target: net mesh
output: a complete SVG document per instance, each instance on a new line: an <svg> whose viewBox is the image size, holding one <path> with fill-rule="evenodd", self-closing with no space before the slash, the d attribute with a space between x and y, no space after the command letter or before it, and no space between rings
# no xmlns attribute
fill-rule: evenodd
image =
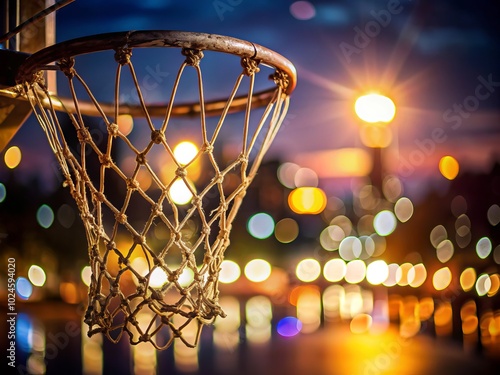
<svg viewBox="0 0 500 375"><path fill-rule="evenodd" d="M132 48L122 47L115 50L114 100L111 114L102 106L85 80L77 71L74 57L69 56L56 61L56 68L65 75L73 109L68 111L69 125L64 122L56 109L58 100L49 94L40 73L33 81L23 83L24 90L59 162L65 185L77 204L87 237L91 276L85 320L89 327L89 335L103 332L112 342L118 342L126 332L132 344L148 341L160 350L169 347L177 337L192 348L197 344L203 325L212 323L217 316L225 316L218 303L221 262L227 249L232 224L246 191L288 110L288 95L284 92L288 82L286 73L273 69L271 76L274 90L254 121L250 121L256 76L260 71L259 61L241 57L242 71L235 78L234 85L226 103L212 126L208 126L202 77L203 51L195 49L177 49L184 57L171 88L159 122L155 122L147 102L133 63ZM168 129L176 126L172 113L177 101L176 95L187 69L195 70L196 82L190 89L199 100L196 131L198 139L194 154L187 160L176 153L172 141L166 135ZM120 104L121 90L120 85L126 72L133 85L142 119L150 137L137 139L123 131L119 123L125 112ZM231 147L239 147L232 159L220 158L222 152L218 140L225 127L230 127L233 141ZM228 120L233 102L242 89L246 91L246 102L237 123ZM84 115L82 107L85 100L98 113L99 122ZM102 137L95 137L95 123L105 124ZM128 155L119 160L118 155Z"/></svg>

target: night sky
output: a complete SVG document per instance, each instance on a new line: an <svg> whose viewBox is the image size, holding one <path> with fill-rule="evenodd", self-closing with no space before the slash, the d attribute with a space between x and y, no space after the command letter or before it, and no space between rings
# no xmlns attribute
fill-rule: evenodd
<svg viewBox="0 0 500 375"><path fill-rule="evenodd" d="M499 53L500 29L499 25L500 7L496 1L399 1L395 0L349 1L312 1L302 8L292 1L232 0L208 1L112 0L108 1L87 0L74 2L57 12L57 40L61 41L87 35L116 31L156 29L194 31L227 35L255 42L278 52L293 62L298 70L298 86L292 97L289 115L269 152L269 158L300 163L311 156L312 152L359 146L359 121L353 111L353 104L357 96L368 91L378 91L392 98L397 106L397 114L391 126L397 136L399 160L392 162L392 170L406 178L411 190L417 191L438 175L437 164L442 155L452 154L460 163L462 169L487 172L497 159L500 116L500 74ZM48 147L38 142L43 135L32 118L12 142L20 145L27 138L38 139L30 148L38 151L36 156L23 155L31 162L31 172L35 173L52 156L43 156ZM314 166L320 176L327 160L318 160ZM95 72L99 67L97 63L84 67ZM437 128L440 136L439 141L431 139ZM323 180L328 185L328 175Z"/></svg>

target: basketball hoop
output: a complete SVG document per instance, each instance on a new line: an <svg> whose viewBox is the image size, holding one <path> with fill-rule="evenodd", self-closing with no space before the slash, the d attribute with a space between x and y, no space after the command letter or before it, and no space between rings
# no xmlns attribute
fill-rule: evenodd
<svg viewBox="0 0 500 375"><path fill-rule="evenodd" d="M224 314L219 305L218 275L229 239L232 224L247 189L253 179L287 112L289 99L296 82L295 67L284 57L259 45L224 36L176 31L135 31L85 37L46 47L27 58L19 69L17 77L59 163L64 182L76 202L85 228L92 273L85 321L89 326L89 335L102 333L115 343L127 332L131 344L149 342L160 350L169 347L176 337L192 348L197 345L202 327ZM146 81L136 66L136 52L157 50L174 52L180 63L174 78L155 81L159 94L148 100ZM93 55L113 65L112 86L113 101L105 104L98 96L102 81L96 90L83 75L79 59L91 60ZM221 60L237 57L242 68L233 76L234 67L216 66L220 75L201 73L209 53ZM68 95L64 99L50 93L44 81L44 73L51 70L62 76ZM196 144L196 151L189 160L180 160L173 147L182 137ZM120 128L120 118L125 114L139 120L141 138ZM223 79L231 82L224 100L208 96L205 80L215 79L216 96L223 90ZM174 197L173 186L182 186L188 199L180 202ZM135 100L124 101L123 91L127 82L133 93ZM182 335L188 326L197 332L192 341ZM185 83L192 100L185 102L181 98ZM163 57L150 64L177 60ZM103 69L96 62L94 74ZM267 69L265 84L259 80ZM99 140L93 136L100 131Z"/></svg>

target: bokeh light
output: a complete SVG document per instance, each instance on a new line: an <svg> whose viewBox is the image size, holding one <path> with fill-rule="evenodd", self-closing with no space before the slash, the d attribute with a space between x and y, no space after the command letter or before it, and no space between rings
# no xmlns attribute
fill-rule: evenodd
<svg viewBox="0 0 500 375"><path fill-rule="evenodd" d="M408 275L413 266L411 263L406 262L398 266L398 268L396 272L396 283L400 286L405 286L409 284Z"/></svg>
<svg viewBox="0 0 500 375"><path fill-rule="evenodd" d="M365 333L369 331L372 325L372 318L370 315L366 314L362 313L364 314L359 314L353 317L353 318L350 323L350 331L355 334L361 334Z"/></svg>
<svg viewBox="0 0 500 375"><path fill-rule="evenodd" d="M436 248L437 248L439 244L443 241L447 239L447 232L444 226L442 225L437 225L437 226L433 228L430 234L430 241L432 245Z"/></svg>
<svg viewBox="0 0 500 375"><path fill-rule="evenodd" d="M44 285L46 280L46 275L44 269L37 265L33 265L29 268L28 273L28 277L32 284L36 286L40 287Z"/></svg>
<svg viewBox="0 0 500 375"><path fill-rule="evenodd" d="M500 277L498 273L496 273L489 276L491 284L489 291L487 293L488 296L491 297L495 296L498 292L500 288Z"/></svg>
<svg viewBox="0 0 500 375"><path fill-rule="evenodd" d="M500 245L497 245L494 250L493 253L493 258L496 264L500 264Z"/></svg>
<svg viewBox="0 0 500 375"><path fill-rule="evenodd" d="M494 205L490 206L487 212L487 216L489 223L493 226L497 226L500 222L500 206L496 204L492 204Z"/></svg>
<svg viewBox="0 0 500 375"><path fill-rule="evenodd" d="M479 239L476 245L476 252L479 258L483 259L487 258L490 254L492 250L492 245L491 240L487 237L481 237L483 238Z"/></svg>
<svg viewBox="0 0 500 375"><path fill-rule="evenodd" d="M389 202L395 202L402 196L404 189L401 180L397 176L389 175L384 178L383 183L382 190L385 197Z"/></svg>
<svg viewBox="0 0 500 375"><path fill-rule="evenodd" d="M16 281L16 291L20 299L27 300L31 297L33 291L33 287L30 281L24 277L18 277Z"/></svg>
<svg viewBox="0 0 500 375"><path fill-rule="evenodd" d="M341 227L337 225L331 225L322 230L319 238L321 246L328 251L333 251L338 249L341 242L345 237L345 233Z"/></svg>
<svg viewBox="0 0 500 375"><path fill-rule="evenodd" d="M483 296L487 294L489 292L492 285L491 280L488 274L482 274L477 278L476 285L476 291L479 296Z"/></svg>
<svg viewBox="0 0 500 375"><path fill-rule="evenodd" d="M317 187L318 185L318 177L317 173L313 170L309 168L300 168L296 171L294 179L294 183L296 187Z"/></svg>
<svg viewBox="0 0 500 375"><path fill-rule="evenodd" d="M294 241L298 237L299 233L299 226L296 220L289 218L284 218L276 223L274 231L274 234L277 240L282 243L290 243Z"/></svg>
<svg viewBox="0 0 500 375"><path fill-rule="evenodd" d="M326 195L322 189L314 187L298 187L291 192L288 197L288 202L289 206L293 212L300 214L318 214L322 212L326 207L327 199Z"/></svg>
<svg viewBox="0 0 500 375"><path fill-rule="evenodd" d="M4 160L6 165L9 169L13 169L17 167L20 163L22 158L22 154L20 149L16 146L12 146L6 150L4 156Z"/></svg>
<svg viewBox="0 0 500 375"><path fill-rule="evenodd" d="M255 282L261 282L267 280L271 274L272 268L269 262L265 260L261 259L254 259L247 263L244 269L244 273L248 280Z"/></svg>
<svg viewBox="0 0 500 375"><path fill-rule="evenodd" d="M302 324L302 328L301 332L306 334L315 332L321 327L321 294L318 288L306 288L298 295L296 308L297 310L297 317Z"/></svg>
<svg viewBox="0 0 500 375"><path fill-rule="evenodd" d="M47 229L53 224L54 218L54 213L51 207L45 204L44 204L38 208L36 215L37 221L40 226L46 229Z"/></svg>
<svg viewBox="0 0 500 375"><path fill-rule="evenodd" d="M321 266L317 260L311 258L307 258L299 262L296 268L296 275L298 279L304 282L311 282L316 280L320 276L321 272Z"/></svg>
<svg viewBox="0 0 500 375"><path fill-rule="evenodd" d="M248 221L247 225L247 229L250 234L255 238L260 239L265 239L269 237L273 234L275 225L273 218L269 214L261 212L253 215Z"/></svg>
<svg viewBox="0 0 500 375"><path fill-rule="evenodd" d="M67 204L62 204L57 211L57 218L60 225L67 229L71 227L75 221L76 217L75 209L71 206Z"/></svg>
<svg viewBox="0 0 500 375"><path fill-rule="evenodd" d="M426 281L427 275L427 271L424 264L423 263L419 263L410 268L407 275L408 283L411 287L416 288L420 287Z"/></svg>
<svg viewBox="0 0 500 375"><path fill-rule="evenodd" d="M1 203L5 200L6 196L6 189L4 184L2 183L0 183L0 203Z"/></svg>
<svg viewBox="0 0 500 375"><path fill-rule="evenodd" d="M453 243L449 240L442 240L436 249L436 254L438 259L441 263L445 263L451 259L454 253L454 247Z"/></svg>
<svg viewBox="0 0 500 375"><path fill-rule="evenodd" d="M287 337L292 337L297 335L302 329L302 324L299 319L298 319L294 317L283 317L277 324L277 331L280 336Z"/></svg>
<svg viewBox="0 0 500 375"><path fill-rule="evenodd" d="M295 182L295 176L297 172L301 167L299 165L289 162L287 162L282 164L278 167L277 174L278 179L281 184L287 188L292 189L296 187Z"/></svg>
<svg viewBox="0 0 500 375"><path fill-rule="evenodd" d="M290 12L294 18L298 19L299 20L308 20L314 18L316 14L316 11L314 6L311 2L307 1L294 1L290 6Z"/></svg>
<svg viewBox="0 0 500 375"><path fill-rule="evenodd" d="M326 280L332 282L337 282L343 279L346 273L347 268L344 259L335 258L328 261L324 266L323 271L323 275Z"/></svg>
<svg viewBox="0 0 500 375"><path fill-rule="evenodd" d="M220 267L221 267L219 275L219 281L223 283L228 284L235 282L239 278L241 274L241 270L238 264L233 261L227 259L222 262Z"/></svg>
<svg viewBox="0 0 500 375"><path fill-rule="evenodd" d="M84 266L82 269L81 273L81 277L82 281L86 286L90 286L91 280L91 272L92 274L91 267L89 266Z"/></svg>
<svg viewBox="0 0 500 375"><path fill-rule="evenodd" d="M476 272L474 268L470 267L469 267L462 272L460 276L460 284L462 288L465 292L472 290L476 281Z"/></svg>
<svg viewBox="0 0 500 375"><path fill-rule="evenodd" d="M364 121L371 123L382 122L388 123L394 118L396 110L395 104L390 98L376 93L364 95L356 100L354 109L359 118L360 118Z"/></svg>
<svg viewBox="0 0 500 375"><path fill-rule="evenodd" d="M189 188L186 184L183 179L179 179L174 181L169 190L169 193L174 203L180 205L184 205L190 202L193 198L193 194Z"/></svg>
<svg viewBox="0 0 500 375"><path fill-rule="evenodd" d="M389 269L387 263L383 260L376 260L368 265L366 271L366 278L369 283L373 285L378 285L383 283L388 278L389 274Z"/></svg>
<svg viewBox="0 0 500 375"><path fill-rule="evenodd" d="M159 288L163 286L164 284L168 282L168 276L166 272L166 271L159 267L156 267L151 273L149 279L149 286L153 288Z"/></svg>
<svg viewBox="0 0 500 375"><path fill-rule="evenodd" d="M342 240L339 246L339 255L345 260L353 260L361 255L362 248L362 244L360 239L356 237L352 236L348 236Z"/></svg>
<svg viewBox="0 0 500 375"><path fill-rule="evenodd" d="M384 286L389 287L395 286L397 283L397 275L399 267L399 265L395 263L392 263L388 265L388 276L384 282L383 283Z"/></svg>
<svg viewBox="0 0 500 375"><path fill-rule="evenodd" d="M440 159L439 164L439 169L441 173L446 179L451 180L455 179L459 172L459 164L457 160L451 156L445 156Z"/></svg>
<svg viewBox="0 0 500 375"><path fill-rule="evenodd" d="M387 236L391 234L395 230L397 225L397 221L395 216L390 210L384 210L375 215L373 224L374 228L378 235L383 236Z"/></svg>
<svg viewBox="0 0 500 375"><path fill-rule="evenodd" d="M450 284L452 280L452 274L449 268L447 266L436 271L433 276L433 284L434 288L438 291L446 289Z"/></svg>
<svg viewBox="0 0 500 375"><path fill-rule="evenodd" d="M345 280L351 284L356 284L362 282L366 275L366 265L364 261L359 259L357 259L347 263L346 268Z"/></svg>
<svg viewBox="0 0 500 375"><path fill-rule="evenodd" d="M396 203L394 208L394 212L396 216L400 222L406 222L412 217L414 210L413 204L409 198L405 197L400 197L402 198L398 199Z"/></svg>
<svg viewBox="0 0 500 375"><path fill-rule="evenodd" d="M175 146L173 152L175 157L179 164L184 165L188 164L195 158L199 151L196 145L188 141L184 141Z"/></svg>
<svg viewBox="0 0 500 375"><path fill-rule="evenodd" d="M178 278L178 282L180 286L185 287L189 286L193 281L194 279L194 272L191 268L187 267L185 267L179 275Z"/></svg>
<svg viewBox="0 0 500 375"><path fill-rule="evenodd" d="M132 116L128 114L122 114L118 116L117 120L117 124L120 131L123 135L127 136L132 132L134 124L134 121Z"/></svg>

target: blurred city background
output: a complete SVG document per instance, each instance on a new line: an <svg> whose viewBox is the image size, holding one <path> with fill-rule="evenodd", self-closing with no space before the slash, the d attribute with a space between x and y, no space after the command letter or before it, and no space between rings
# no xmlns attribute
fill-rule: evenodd
<svg viewBox="0 0 500 375"><path fill-rule="evenodd" d="M253 41L278 52L296 64L299 79L287 117L248 192L235 222L220 274L220 302L227 316L203 330L199 347L191 350L179 342L162 353L147 345L130 346L125 336L117 345L97 335L88 339L83 321L90 275L84 228L42 130L31 116L2 153L0 169L0 213L1 283L6 286L8 259L16 259L17 361L19 374L259 374L496 374L500 363L500 122L499 5L494 2L444 1L236 1L182 2L151 0L98 2L89 0L72 3L57 13L57 41L104 32L140 29L169 29L215 33ZM166 62L144 61L144 72L160 84L173 79L176 67L170 68ZM90 60L78 69L103 87L99 94L105 99L114 78L97 73L100 60ZM124 116L119 124L123 132L140 135L140 121ZM178 153L193 151L188 134L179 134ZM7 288L0 289L2 311L7 311ZM194 276L187 271L180 279L187 286ZM154 234L160 241L164 235L160 228ZM146 267L137 257L134 268ZM6 318L1 321L2 332L7 332ZM148 94L154 99L156 86Z"/></svg>

